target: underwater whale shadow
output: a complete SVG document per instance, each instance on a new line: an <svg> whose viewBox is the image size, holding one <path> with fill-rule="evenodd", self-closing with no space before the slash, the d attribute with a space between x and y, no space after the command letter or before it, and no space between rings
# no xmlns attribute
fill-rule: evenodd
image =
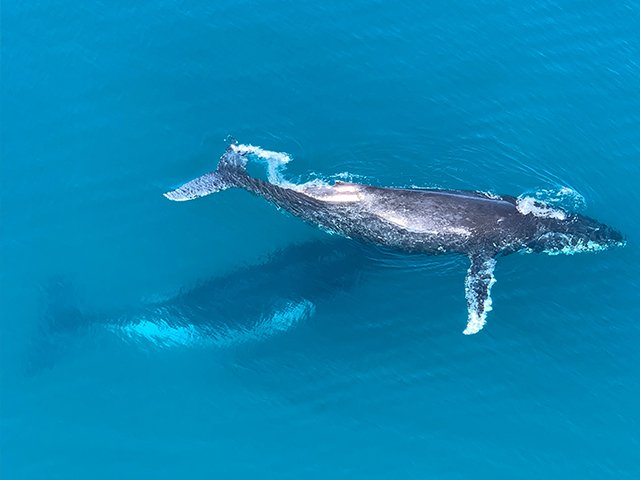
<svg viewBox="0 0 640 480"><path fill-rule="evenodd" d="M160 301L153 301L112 311L93 311L80 304L73 282L63 276L51 277L43 287L43 299L39 324L32 341L26 369L32 373L54 366L79 339L88 336L110 336L140 347L150 349L177 347L225 348L262 340L289 330L313 315L317 308L326 308L336 296L351 291L365 279L367 272L386 267L379 261L380 252L341 238L331 237L287 246L272 253L256 263L240 267L226 274L201 280Z"/></svg>

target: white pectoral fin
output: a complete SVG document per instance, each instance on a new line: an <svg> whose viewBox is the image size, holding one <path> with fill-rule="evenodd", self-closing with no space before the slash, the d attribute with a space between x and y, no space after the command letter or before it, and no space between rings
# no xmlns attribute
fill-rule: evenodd
<svg viewBox="0 0 640 480"><path fill-rule="evenodd" d="M484 326L486 322L486 315L492 309L490 292L491 288L495 282L494 271L496 262L495 258L489 256L475 255L470 257L471 263L465 279L465 292L468 311L468 322L463 334L468 335L478 333Z"/></svg>

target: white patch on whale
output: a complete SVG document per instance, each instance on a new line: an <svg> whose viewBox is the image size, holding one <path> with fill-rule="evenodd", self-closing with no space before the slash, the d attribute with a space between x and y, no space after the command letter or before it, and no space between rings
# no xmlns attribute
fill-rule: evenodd
<svg viewBox="0 0 640 480"><path fill-rule="evenodd" d="M388 222L398 226L405 229L409 229L410 228L408 220L397 214L392 211L382 211L380 212L376 212L377 216Z"/></svg>
<svg viewBox="0 0 640 480"><path fill-rule="evenodd" d="M362 199L360 195L356 194L347 194L337 193L337 194L324 197L320 197L319 200L331 203L351 203L360 201Z"/></svg>
<svg viewBox="0 0 640 480"><path fill-rule="evenodd" d="M471 236L471 231L465 228L461 227L447 227L445 230L446 233L451 233L467 237Z"/></svg>
<svg viewBox="0 0 640 480"><path fill-rule="evenodd" d="M341 193L347 192L352 193L360 191L361 189L358 185L346 183L338 183L333 186L333 188L336 192Z"/></svg>
<svg viewBox="0 0 640 480"><path fill-rule="evenodd" d="M434 229L435 225L431 224L428 228L424 225L414 223L408 218L392 210L380 210L375 212L376 216L392 224L402 228L409 232L436 235L455 235L467 237L471 236L471 231L465 228L461 227L444 226L440 228Z"/></svg>
<svg viewBox="0 0 640 480"><path fill-rule="evenodd" d="M573 255L578 253L602 251L607 250L607 246L590 240L586 241L581 240L576 243L572 245L567 240L567 245L563 246L564 247L558 249L548 250L544 250L544 254L545 253L552 256L564 254L565 255Z"/></svg>
<svg viewBox="0 0 640 480"><path fill-rule="evenodd" d="M360 186L355 184L347 184L339 183L332 186L316 180L297 186L292 186L291 189L298 191L318 200L330 203L349 203L358 202L364 199L364 194Z"/></svg>

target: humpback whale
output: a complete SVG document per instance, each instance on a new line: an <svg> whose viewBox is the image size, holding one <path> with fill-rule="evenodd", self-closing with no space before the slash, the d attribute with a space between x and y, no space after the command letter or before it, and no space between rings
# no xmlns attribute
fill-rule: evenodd
<svg viewBox="0 0 640 480"><path fill-rule="evenodd" d="M97 338L103 333L113 333L119 339L144 347L209 347L224 348L258 341L287 331L303 319L311 317L317 309L330 309L336 298L363 282L363 274L374 268L368 251L347 240L336 236L300 243L294 243L222 275L199 279L191 285L184 286L173 295L148 300L110 310L92 309L85 306L87 299L80 299L78 289L67 276L56 275L43 282L39 322L27 357L27 372L33 374L51 367L68 353L81 337Z"/></svg>
<svg viewBox="0 0 640 480"><path fill-rule="evenodd" d="M474 191L409 188L386 188L362 184L338 181L331 185L311 182L299 185L266 181L249 175L246 168L249 157L266 151L250 145L242 145L232 142L220 159L217 169L164 194L166 198L175 201L186 201L234 187L242 188L269 201L277 207L327 231L363 242L370 243L410 254L460 254L468 256L470 263L465 280L465 289L468 317L464 334L475 334L485 326L487 313L492 309L490 291L495 282L494 271L497 258L514 252L562 254L601 250L612 246L624 244L624 238L618 231L591 218L550 206L540 201Z"/></svg>

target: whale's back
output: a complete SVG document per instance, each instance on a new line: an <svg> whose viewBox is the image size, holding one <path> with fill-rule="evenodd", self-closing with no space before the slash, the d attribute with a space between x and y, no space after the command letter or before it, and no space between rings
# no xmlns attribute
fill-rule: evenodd
<svg viewBox="0 0 640 480"><path fill-rule="evenodd" d="M478 248L498 250L512 244L522 247L521 238L529 238L535 228L530 219L520 214L516 208L515 198L494 196L480 192L453 190L386 188L350 183L337 182L332 186L310 186L303 189L303 193L334 207L338 214L347 216L346 228L353 226L354 230L371 240L382 239L382 243L393 242L393 246L407 250L434 253L445 251L467 251Z"/></svg>

